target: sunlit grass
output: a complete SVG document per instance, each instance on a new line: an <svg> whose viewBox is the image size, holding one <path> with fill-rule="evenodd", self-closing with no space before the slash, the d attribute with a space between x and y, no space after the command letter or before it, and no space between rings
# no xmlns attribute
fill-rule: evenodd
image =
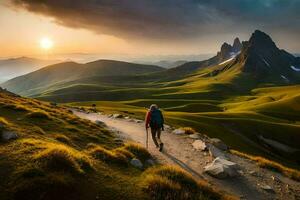
<svg viewBox="0 0 300 200"><path fill-rule="evenodd" d="M283 166L283 165L273 161L267 159L259 156L255 156L244 153L234 150L230 150L230 152L236 155L252 160L256 162L256 163L259 167L269 169L282 174L297 181L300 181L300 171Z"/></svg>

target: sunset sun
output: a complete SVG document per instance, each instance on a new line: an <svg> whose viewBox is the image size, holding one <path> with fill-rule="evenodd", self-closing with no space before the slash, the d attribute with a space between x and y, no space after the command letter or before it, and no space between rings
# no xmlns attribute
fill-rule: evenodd
<svg viewBox="0 0 300 200"><path fill-rule="evenodd" d="M53 46L53 42L50 38L46 37L45 37L41 39L39 43L40 43L40 47L45 50L48 50L52 48Z"/></svg>

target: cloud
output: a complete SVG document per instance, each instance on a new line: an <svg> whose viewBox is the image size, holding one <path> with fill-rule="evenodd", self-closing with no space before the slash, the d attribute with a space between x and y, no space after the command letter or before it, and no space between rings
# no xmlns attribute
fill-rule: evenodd
<svg viewBox="0 0 300 200"><path fill-rule="evenodd" d="M89 29L100 34L105 34L112 35L123 38L131 38L147 40L187 40L197 37L199 38L208 34L226 34L243 32L247 32L251 28L262 28L275 31L284 28L288 31L300 34L300 26L298 26L300 19L299 11L300 9L300 0L192 0L10 0L11 4L16 7L25 9L31 12L48 16L53 18L56 23L69 27Z"/></svg>

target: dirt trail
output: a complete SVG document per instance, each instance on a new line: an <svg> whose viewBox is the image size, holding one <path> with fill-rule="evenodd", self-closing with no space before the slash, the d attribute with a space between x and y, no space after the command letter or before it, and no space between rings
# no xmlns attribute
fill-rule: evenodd
<svg viewBox="0 0 300 200"><path fill-rule="evenodd" d="M242 176L223 180L213 178L203 172L203 167L213 160L208 153L196 150L191 145L194 140L186 136L172 134L171 131L163 131L161 138L164 143L164 151L160 152L156 149L149 134L149 151L160 163L177 165L189 172L196 178L208 180L207 181L211 184L229 193L237 195L242 199L253 200L262 200L285 199L293 200L294 199L300 199L300 196L296 195L300 193L300 183L292 180L274 172L260 168L252 161L247 160L234 155L229 154L228 156L230 160L237 163L241 168L241 175ZM119 119L111 118L106 115L95 113L86 113L75 111L74 112L77 116L94 121L98 120L103 122L112 130L125 140L132 140L145 146L146 135L145 133L144 122L138 123L134 120L126 119ZM270 185L274 190L274 192L268 192L263 190L260 185Z"/></svg>

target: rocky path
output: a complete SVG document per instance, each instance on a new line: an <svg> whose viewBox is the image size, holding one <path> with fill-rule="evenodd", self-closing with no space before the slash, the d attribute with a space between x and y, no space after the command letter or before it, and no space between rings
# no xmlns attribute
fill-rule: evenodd
<svg viewBox="0 0 300 200"><path fill-rule="evenodd" d="M236 195L242 199L253 200L268 200L279 199L296 200L300 199L300 183L296 182L277 173L267 170L259 168L253 161L247 160L231 154L225 153L228 160L238 164L239 168L238 172L240 175L236 177L221 179L214 178L205 173L204 172L204 168L207 164L211 163L214 158L206 151L196 150L192 145L195 140L185 135L175 135L170 129L163 132L161 138L164 143L164 151L160 152L156 149L149 135L149 151L160 163L177 165L184 169L193 175L195 178L207 180L210 184L227 192ZM105 123L109 128L125 140L131 140L145 145L146 137L144 122L132 119L121 119L110 117L106 115L97 113L85 113L77 111L73 111L77 116L94 121L98 120Z"/></svg>

